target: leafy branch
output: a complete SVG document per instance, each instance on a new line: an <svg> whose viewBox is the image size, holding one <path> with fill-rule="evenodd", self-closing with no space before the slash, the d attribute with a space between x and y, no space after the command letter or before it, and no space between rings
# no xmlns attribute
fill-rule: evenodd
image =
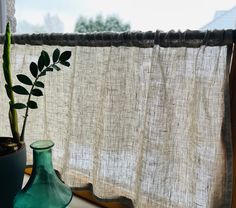
<svg viewBox="0 0 236 208"><path fill-rule="evenodd" d="M71 51L65 51L61 54L59 49L55 49L52 56L52 64L50 64L50 58L47 52L43 50L42 51L37 64L35 62L31 62L29 69L34 79L33 81L27 76L23 74L19 74L18 73L17 78L22 84L26 85L31 86L30 90L28 91L24 86L20 85L16 85L12 87L12 90L16 93L22 95L27 95L28 97L26 103L14 103L11 105L13 109L25 109L25 113L24 118L22 129L20 137L20 142L24 142L24 135L29 109L37 109L38 107L37 103L33 100L30 98L33 96L39 97L44 95L41 89L42 88L44 88L44 83L38 80L43 76L44 76L48 73L46 72L51 72L54 70L59 71L62 69L57 65L61 64L69 68L70 64L68 61L70 59L71 55Z"/></svg>

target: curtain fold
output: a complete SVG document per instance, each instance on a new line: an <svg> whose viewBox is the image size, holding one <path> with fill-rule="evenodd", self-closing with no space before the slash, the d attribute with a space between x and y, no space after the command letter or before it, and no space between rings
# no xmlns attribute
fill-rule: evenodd
<svg viewBox="0 0 236 208"><path fill-rule="evenodd" d="M235 83L236 77L236 57L235 44L234 46L233 55L232 59L232 63L230 73L229 81L230 93L231 119L232 138L233 158L233 174L232 172L233 178L233 183L232 188L233 186L232 203L232 207L235 207L236 205L236 190L235 192L236 186L236 147L235 143L236 139L236 109L233 107L236 106L236 87Z"/></svg>
<svg viewBox="0 0 236 208"><path fill-rule="evenodd" d="M230 152L231 143L229 134L222 134L223 130L230 125L228 107L228 92L227 88L228 78L227 47L223 46L191 48L164 48L156 45L152 48L124 47L58 47L72 51L71 67L43 77L45 84L44 98L37 98L39 109L30 111L26 132L26 138L27 146L37 139L51 139L56 143L53 154L54 158L54 166L63 174L63 178L70 186L80 186L89 182L93 184L95 193L101 197L125 196L131 198L136 208L182 208L203 207L207 208L230 207L231 201L231 189L232 179L228 173L232 171ZM21 72L28 73L30 61L35 61L42 49L52 53L56 46L44 46L12 45L12 55L13 71L16 75ZM10 135L7 117L8 102L2 86L0 90L1 98L0 105L3 110L0 111L0 127L2 135ZM31 151L28 147L28 163L32 162ZM21 101L25 98L18 95L17 100ZM18 80L14 79L15 85Z"/></svg>

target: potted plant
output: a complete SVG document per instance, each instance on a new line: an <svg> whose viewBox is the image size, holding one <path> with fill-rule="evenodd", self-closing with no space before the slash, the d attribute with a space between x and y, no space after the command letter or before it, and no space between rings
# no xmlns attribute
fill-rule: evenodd
<svg viewBox="0 0 236 208"><path fill-rule="evenodd" d="M69 60L71 56L71 51L65 51L61 53L59 49L55 49L52 55L52 61L47 52L43 50L39 56L37 63L31 62L29 68L32 78L24 74L18 74L17 77L20 83L19 85L13 85L12 81L11 72L10 55L11 37L10 26L8 22L6 28L3 55L3 72L5 80L5 89L7 96L9 99L9 118L10 128L12 133L12 137L0 137L0 206L4 208L8 208L12 207L12 203L15 195L21 188L24 174L24 170L26 163L26 151L24 137L28 114L30 109L38 109L37 103L33 99L34 96L38 97L43 95L42 89L44 88L44 83L40 79L41 77L54 70L59 71L61 65L68 67L70 66ZM19 133L17 110L24 109L25 113L21 131L21 133ZM14 93L27 96L26 103L19 103L15 102Z"/></svg>

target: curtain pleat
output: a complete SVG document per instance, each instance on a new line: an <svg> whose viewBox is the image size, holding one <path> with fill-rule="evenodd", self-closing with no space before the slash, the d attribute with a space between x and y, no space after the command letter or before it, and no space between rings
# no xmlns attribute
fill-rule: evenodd
<svg viewBox="0 0 236 208"><path fill-rule="evenodd" d="M221 132L230 125L228 107L229 97L227 87L228 80L227 57L227 46L191 48L163 48L156 45L152 48L124 47L59 47L61 51L66 49L72 51L71 65L70 69L63 69L58 72L53 72L42 78L45 83L44 97L36 98L40 109L30 110L26 133L26 141L28 149L28 163L32 163L32 152L28 146L32 142L39 139L51 139L56 143L53 151L54 165L61 172L66 183L72 186L80 186L89 182L94 185L94 191L99 197L106 198L117 196L125 196L132 199L136 208L186 208L199 207L204 208L230 207L232 178L230 176L232 158L230 150L230 134ZM12 66L14 74L25 73L30 75L29 67L30 61L36 61L42 49L51 54L57 46L46 46L12 45ZM2 135L10 135L10 131L7 116L8 103L2 85L0 91L1 96L0 127ZM17 101L25 101L24 96L17 96ZM23 111L22 110L19 117L22 122ZM14 78L14 85L18 81Z"/></svg>

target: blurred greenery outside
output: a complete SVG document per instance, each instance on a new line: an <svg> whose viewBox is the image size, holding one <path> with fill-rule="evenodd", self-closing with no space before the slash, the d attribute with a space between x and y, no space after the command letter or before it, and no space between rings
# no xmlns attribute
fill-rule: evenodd
<svg viewBox="0 0 236 208"><path fill-rule="evenodd" d="M131 27L129 23L126 23L121 20L118 16L114 15L112 15L105 17L100 14L93 18L91 17L79 16L75 24L74 31L75 32L83 33L92 32L103 32L107 31L120 32L130 31ZM16 32L19 33L63 33L64 31L64 25L61 19L56 15L52 15L49 13L44 16L44 19L43 24L36 24L28 23L30 22L24 20L22 21L18 21L17 24Z"/></svg>

